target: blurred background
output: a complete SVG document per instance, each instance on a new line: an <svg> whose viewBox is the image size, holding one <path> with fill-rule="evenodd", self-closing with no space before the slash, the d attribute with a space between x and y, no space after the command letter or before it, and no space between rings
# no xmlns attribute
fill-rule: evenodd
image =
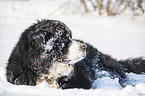
<svg viewBox="0 0 145 96"><path fill-rule="evenodd" d="M60 15L66 16L70 16L78 14L80 15L85 14L91 14L93 13L97 15L106 15L108 16L121 15L140 16L141 16L144 14L145 8L145 0L0 0L0 11L2 12L0 15L0 19L26 19L31 18L33 19L50 18L55 15L55 16Z"/></svg>
<svg viewBox="0 0 145 96"><path fill-rule="evenodd" d="M65 23L72 31L73 38L82 40L91 44L98 49L104 53L112 55L115 59L125 59L129 57L136 57L145 56L145 18L145 0L0 0L0 62L2 62L1 66L5 66L9 56L13 48L16 44L19 39L21 33L27 28L38 20L47 19L52 19L59 20Z"/></svg>

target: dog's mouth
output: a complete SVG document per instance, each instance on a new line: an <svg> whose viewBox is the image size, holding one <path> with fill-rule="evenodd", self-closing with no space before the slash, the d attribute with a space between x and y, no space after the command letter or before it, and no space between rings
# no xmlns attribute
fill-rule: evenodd
<svg viewBox="0 0 145 96"><path fill-rule="evenodd" d="M61 56L58 58L58 62L61 62L65 64L74 64L79 61L83 59L86 55L87 44L86 46L85 44L75 41L76 40L72 40L71 45L70 45L67 53L66 54L66 55Z"/></svg>
<svg viewBox="0 0 145 96"><path fill-rule="evenodd" d="M63 55L65 56L59 56L57 62L60 62L64 64L68 64L71 60L70 61L67 57L67 55Z"/></svg>

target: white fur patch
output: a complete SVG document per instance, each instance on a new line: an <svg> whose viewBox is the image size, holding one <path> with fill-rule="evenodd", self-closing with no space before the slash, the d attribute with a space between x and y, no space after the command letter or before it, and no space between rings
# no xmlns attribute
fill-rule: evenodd
<svg viewBox="0 0 145 96"><path fill-rule="evenodd" d="M62 76L67 76L72 72L73 68L73 66L69 64L65 64L57 62L56 62L54 63L53 63L52 67L50 69L48 74L40 74L39 78L38 76L37 84L42 83L40 82L44 81L48 82L49 86L53 88L59 88L59 85L58 85L56 80L58 80L56 79Z"/></svg>
<svg viewBox="0 0 145 96"><path fill-rule="evenodd" d="M85 45L81 43L74 40L73 40L71 45L69 49L68 55L67 56L68 60L70 60L69 64L73 64L83 59L86 55L86 50L83 51L81 48L82 45L86 46Z"/></svg>
<svg viewBox="0 0 145 96"><path fill-rule="evenodd" d="M52 45L54 38L51 38L47 43L45 46L45 50L51 50L53 47L53 43Z"/></svg>

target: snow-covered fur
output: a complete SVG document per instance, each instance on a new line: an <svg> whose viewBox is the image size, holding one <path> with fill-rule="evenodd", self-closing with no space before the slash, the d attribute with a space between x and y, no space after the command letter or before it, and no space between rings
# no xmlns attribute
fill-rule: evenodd
<svg viewBox="0 0 145 96"><path fill-rule="evenodd" d="M127 79L126 72L132 72L140 74L144 72L145 72L145 61L141 58L130 59L122 61L118 61L114 59L109 56L102 53L92 46L80 40L76 40L72 39L71 32L71 30L63 23L59 21L53 20L41 20L43 21L39 21L28 28L23 32L16 46L13 50L10 57L9 56L8 64L6 68L7 70L7 74L6 72L8 82L19 85L31 85L33 86L39 83L41 83L44 79L51 87L56 88L60 88L64 89L71 88L82 88L87 89L91 88L92 84L97 78L100 78L105 75L101 73L103 72L101 71L106 71L109 73L108 77L113 78L117 77L119 78L119 82L122 86L123 85L127 82Z"/></svg>

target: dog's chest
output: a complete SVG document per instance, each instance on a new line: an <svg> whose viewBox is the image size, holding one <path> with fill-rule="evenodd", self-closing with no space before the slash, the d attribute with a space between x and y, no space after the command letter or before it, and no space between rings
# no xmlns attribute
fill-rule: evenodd
<svg viewBox="0 0 145 96"><path fill-rule="evenodd" d="M37 84L42 83L40 82L44 81L48 82L49 86L53 88L57 88L60 86L58 85L56 80L60 77L63 76L67 76L72 72L73 68L73 66L69 64L64 64L56 62L55 62L49 70L49 73L47 74L40 74L40 75L37 80Z"/></svg>
<svg viewBox="0 0 145 96"><path fill-rule="evenodd" d="M73 69L72 65L68 64L64 64L56 62L56 64L55 62L51 68L50 67L49 74L50 77L55 77L68 76L71 72Z"/></svg>

